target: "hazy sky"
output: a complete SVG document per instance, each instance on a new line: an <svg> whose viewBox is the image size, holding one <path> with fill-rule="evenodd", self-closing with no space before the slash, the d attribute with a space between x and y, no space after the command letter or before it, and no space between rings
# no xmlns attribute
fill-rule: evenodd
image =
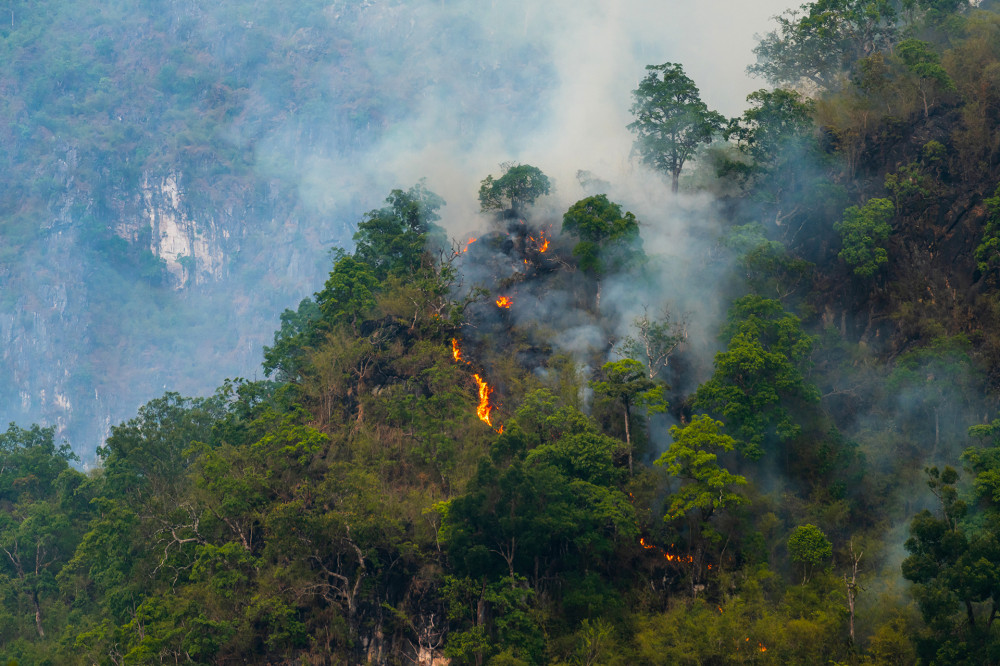
<svg viewBox="0 0 1000 666"><path fill-rule="evenodd" d="M766 86L765 81L750 78L744 70L754 59L755 36L773 28L772 17L795 5L787 0L700 0L548 0L544 3L509 0L494 2L477 17L492 32L545 45L555 64L558 82L548 99L549 111L537 127L522 127L519 136L492 134L484 128L475 147L456 147L451 130L459 123L452 100L433 100L370 155L372 172L390 176L394 187L427 176L430 187L443 195L449 204L448 218L459 218L457 225L448 225L451 232L460 233L461 221L475 215L479 179L496 170L499 162L510 160L534 164L553 177L567 199L576 195L570 186L579 168L613 180L630 171L629 156L633 137L625 127L630 121L631 94L650 63L679 62L699 87L708 106L730 117L742 113L748 93Z"/></svg>
<svg viewBox="0 0 1000 666"><path fill-rule="evenodd" d="M800 4L791 0L702 0L698 2L670 0L656 4L661 8L654 13L660 24L643 30L643 37L652 44L644 55L653 62L672 61L683 63L689 76L699 84L704 102L728 117L742 112L746 95L766 85L764 81L746 76L745 67L754 61L752 50L756 44L755 34L763 34L775 28L772 17Z"/></svg>

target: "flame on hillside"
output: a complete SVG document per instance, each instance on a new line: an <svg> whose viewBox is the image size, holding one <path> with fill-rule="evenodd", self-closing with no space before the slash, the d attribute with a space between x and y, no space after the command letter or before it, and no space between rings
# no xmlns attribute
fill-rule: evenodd
<svg viewBox="0 0 1000 666"><path fill-rule="evenodd" d="M492 426L491 418L490 414L493 408L490 402L490 396L494 390L477 374L473 375L478 388L479 403L477 407L477 417L488 425ZM453 338L451 342L452 346L452 354L455 361L471 365L462 355L457 338ZM505 427L501 424L493 430L498 434L503 434Z"/></svg>
<svg viewBox="0 0 1000 666"><path fill-rule="evenodd" d="M693 556L686 556L670 553L653 544L648 544L644 537L640 537L640 543L644 549L651 550L655 550L669 562L686 563L693 563Z"/></svg>
<svg viewBox="0 0 1000 666"><path fill-rule="evenodd" d="M512 300L506 296L502 296L495 301L497 306L504 309L509 309L512 304Z"/></svg>
<svg viewBox="0 0 1000 666"><path fill-rule="evenodd" d="M479 403L477 410L477 415L480 420L492 427L490 413L492 409L489 399L492 390L488 385L477 373L473 375L478 387Z"/></svg>
<svg viewBox="0 0 1000 666"><path fill-rule="evenodd" d="M476 242L477 240L476 238L472 238L470 237L465 247L462 251L463 253L468 251L469 247L472 243Z"/></svg>
<svg viewBox="0 0 1000 666"><path fill-rule="evenodd" d="M529 236L529 238L532 242L539 243L537 248L540 253L545 253L548 249L550 244L550 240L546 238L544 230L540 231L540 238L536 240L533 236Z"/></svg>

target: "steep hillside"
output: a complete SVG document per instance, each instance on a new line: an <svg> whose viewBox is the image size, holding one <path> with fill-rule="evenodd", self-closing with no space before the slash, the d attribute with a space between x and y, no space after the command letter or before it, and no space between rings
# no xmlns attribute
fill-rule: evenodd
<svg viewBox="0 0 1000 666"><path fill-rule="evenodd" d="M487 121L500 129L529 121L538 111L549 56L501 32L485 33L464 3L443 11L432 3L304 2L289 10L240 2L156 2L66 3L16 2L0 25L0 54L9 65L0 76L0 147L0 243L2 368L11 378L0 391L0 419L48 421L88 457L112 424L168 386L194 394L209 391L217 375L252 374L276 312L309 291L325 272L328 247L348 244L365 195L362 171L335 183L317 182L324 162L357 160L398 123L416 115L428 99L451 98L466 106L466 120L454 129L456 141L473 139Z"/></svg>
<svg viewBox="0 0 1000 666"><path fill-rule="evenodd" d="M332 216L309 238L334 250L296 308L285 308L262 350L262 380L226 380L206 398L168 391L110 429L93 470L81 471L53 428L11 426L0 438L0 654L15 664L430 664L516 666L543 664L990 664L1000 655L1000 334L1000 16L994 2L818 0L783 14L760 40L752 70L774 85L750 94L743 114L729 119L710 107L680 62L651 63L626 100L633 151L606 174L586 169L557 181L543 165L506 160L448 203L423 179L396 189L351 224L351 250L324 241ZM324 106L302 76L308 62L345 68L340 83L367 81L348 66L352 47L372 45L353 66L384 67L376 41L412 37L415 56L437 44L417 28L424 5L362 3L260 15L274 44L255 75L287 62L272 83L300 102L267 116L268 86L229 87L247 101L184 150L146 153L130 187L117 182L58 209L66 221L23 237L31 252L78 249L92 263L53 263L44 275L76 275L88 299L78 311L73 290L28 275L16 251L5 258L26 277L10 340L62 335L51 321L69 321L89 337L89 361L105 369L125 357L120 377L87 377L82 357L46 361L53 408L68 411L64 378L142 387L167 375L178 357L213 375L232 348L201 343L216 320L252 317L289 284L313 279L294 257L305 219L341 210L308 187L312 158L281 149L349 135L300 120ZM183 96L189 78L254 51L255 45L213 23L231 10L249 32L258 24L235 8L186 7L137 21L135 34L203 45L204 53L143 92ZM401 112L387 101L427 86L454 84L453 74L426 69L420 82L354 96L373 103L348 125ZM337 59L324 62L312 23L345 19L366 38L342 34ZM489 84L482 90L502 112L531 86L505 97ZM63 185L26 207L83 196ZM513 52L486 34L469 54ZM162 136L136 122L136 151ZM68 154L51 162L70 174L83 163ZM265 248L293 267L276 277ZM471 31L458 4L448 26ZM226 144L252 151L252 159L224 152ZM49 317L31 316L27 303L50 308ZM199 191L212 216L189 204ZM443 152L422 152L430 171ZM485 60L453 65L485 71ZM445 222L469 234L449 238Z"/></svg>

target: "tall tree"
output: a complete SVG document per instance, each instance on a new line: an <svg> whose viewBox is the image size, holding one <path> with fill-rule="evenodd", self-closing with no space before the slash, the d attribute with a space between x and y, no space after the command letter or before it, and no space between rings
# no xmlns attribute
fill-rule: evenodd
<svg viewBox="0 0 1000 666"><path fill-rule="evenodd" d="M729 428L738 438L740 451L752 459L759 459L769 444L786 442L800 433L801 427L796 421L790 408L794 405L816 402L819 396L816 388L806 381L803 372L814 340L802 331L801 322L797 317L785 311L779 301L748 295L735 301L722 336L730 338L727 349L716 354L714 375L696 391L694 405L698 409L708 409L724 417Z"/></svg>
<svg viewBox="0 0 1000 666"><path fill-rule="evenodd" d="M912 38L900 42L896 48L896 52L904 64L909 73L915 77L917 88L920 94L923 105L925 119L929 117L929 103L933 101L936 93L943 92L951 92L955 90L955 85L948 73L940 63L940 57L927 42Z"/></svg>
<svg viewBox="0 0 1000 666"><path fill-rule="evenodd" d="M672 192L678 192L680 174L686 162L693 158L700 145L709 143L715 134L721 131L725 121L722 115L709 109L701 99L698 89L679 64L667 62L661 65L650 65L646 67L648 73L633 93L634 102L630 110L636 120L627 126L636 136L634 148L644 162L655 169L671 176Z"/></svg>
<svg viewBox="0 0 1000 666"><path fill-rule="evenodd" d="M666 402L663 396L663 386L646 377L646 367L640 362L630 358L609 362L601 368L607 379L590 383L596 392L620 403L623 410L629 469L630 474L633 470L633 451L630 427L633 408L645 405L653 412L663 412L666 408Z"/></svg>
<svg viewBox="0 0 1000 666"><path fill-rule="evenodd" d="M707 538L716 535L709 522L718 511L745 503L747 499L736 491L736 487L747 484L745 477L731 473L717 462L718 454L732 451L736 443L733 438L721 432L723 424L705 415L695 415L685 427L674 426L669 430L673 441L657 461L680 485L668 498L665 521L685 521L687 525L692 562L689 578L692 588L700 575L707 546Z"/></svg>
<svg viewBox="0 0 1000 666"><path fill-rule="evenodd" d="M723 175L734 175L754 199L773 209L775 223L780 226L784 220L797 214L814 195L810 165L815 164L816 144L813 128L814 103L794 91L778 89L771 91L761 89L747 96L749 106L741 116L730 120L724 135L726 139L735 141L743 159L725 162L719 170Z"/></svg>
<svg viewBox="0 0 1000 666"><path fill-rule="evenodd" d="M75 458L68 446L56 447L53 441L54 428L41 428L36 425L29 429L22 429L11 424L7 431L0 433L0 598L18 605L25 604L29 612L18 615L23 618L33 617L35 631L40 639L45 638L44 611L46 597L57 591L56 576L78 544L83 531L83 512L72 509L73 496L83 480L83 475L69 467L69 462ZM10 625L0 635L0 647L5 647L6 637L24 628Z"/></svg>
<svg viewBox="0 0 1000 666"><path fill-rule="evenodd" d="M803 576L802 584L806 583L811 573L830 559L832 555L832 545L820 528L809 523L795 528L787 540L787 548L793 562L802 564Z"/></svg>
<svg viewBox="0 0 1000 666"><path fill-rule="evenodd" d="M902 563L902 575L913 584L912 591L927 627L916 640L923 664L973 664L994 662L1000 645L992 628L1000 610L1000 527L997 508L1000 449L993 447L969 448L963 456L974 475L972 504L966 502L956 485L960 475L952 467L927 469L928 485L941 504L937 514L925 509L913 518L905 547L910 554ZM985 426L986 431L996 431L990 426Z"/></svg>

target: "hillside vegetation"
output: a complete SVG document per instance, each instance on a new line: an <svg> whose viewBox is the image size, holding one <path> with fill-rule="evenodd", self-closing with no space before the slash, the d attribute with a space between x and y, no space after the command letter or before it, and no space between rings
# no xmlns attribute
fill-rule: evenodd
<svg viewBox="0 0 1000 666"><path fill-rule="evenodd" d="M774 32L760 38L754 70L774 86L749 95L747 112L728 120L706 106L680 63L652 64L632 97L637 160L662 175L663 196L707 202L683 252L666 255L657 227L614 196L629 189L581 171L586 196L555 215L548 204L556 187L540 166L506 162L480 184L481 232L452 241L438 224L445 202L422 182L396 189L357 222L353 251L334 250L327 280L282 319L264 356L265 381L227 380L209 398L167 393L112 429L93 472L79 471L51 428L11 426L0 438L0 654L16 664L825 664L989 664L1000 660L1000 422L1000 15L989 2L973 7L959 0L817 0L778 18ZM672 280L685 252L686 297ZM179 69L169 84L184 92L190 72ZM709 291L726 304L715 322ZM189 144L195 152L218 145L206 138Z"/></svg>

